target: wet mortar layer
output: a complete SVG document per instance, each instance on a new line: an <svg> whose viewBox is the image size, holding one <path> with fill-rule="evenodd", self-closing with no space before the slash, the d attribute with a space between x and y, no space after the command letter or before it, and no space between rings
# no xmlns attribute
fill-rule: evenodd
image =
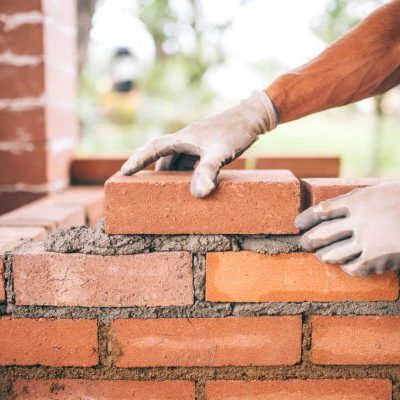
<svg viewBox="0 0 400 400"><path fill-rule="evenodd" d="M204 253L218 251L230 251L249 250L264 254L274 254L304 251L301 247L299 241L300 235L165 235L109 235L104 232L103 224L99 223L95 228L85 226L73 227L57 230L45 242L44 246L46 251L65 253L76 253L106 255L124 255L154 252L185 251L196 253Z"/></svg>

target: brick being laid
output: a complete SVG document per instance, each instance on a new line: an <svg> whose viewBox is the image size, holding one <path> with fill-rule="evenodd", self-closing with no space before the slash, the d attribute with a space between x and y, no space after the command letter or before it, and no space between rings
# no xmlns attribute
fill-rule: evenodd
<svg viewBox="0 0 400 400"><path fill-rule="evenodd" d="M298 181L290 171L276 171L221 171L219 185L215 192L205 199L195 199L189 191L191 173L173 172L157 172L143 171L132 176L123 176L119 173L110 178L105 185L105 229L108 234L216 234L224 233L229 234L291 234L299 233L293 222L300 209L300 186Z"/></svg>

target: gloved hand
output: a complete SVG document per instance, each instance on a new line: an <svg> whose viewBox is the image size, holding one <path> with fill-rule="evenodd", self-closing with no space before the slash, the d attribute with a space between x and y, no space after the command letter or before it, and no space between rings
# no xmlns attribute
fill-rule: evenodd
<svg viewBox="0 0 400 400"><path fill-rule="evenodd" d="M277 124L277 115L271 100L264 92L257 90L237 105L221 113L196 122L173 134L158 137L136 150L133 154L122 166L121 170L124 175L131 175L160 158L182 153L190 155L189 164L185 169L190 168L196 160L196 156L201 157L191 181L191 192L193 196L201 198L210 194L217 187L218 174L222 166L228 163L240 155L258 139L258 135L275 128ZM178 159L169 157L158 165L158 169L170 169Z"/></svg>
<svg viewBox="0 0 400 400"><path fill-rule="evenodd" d="M302 230L308 230L302 237L301 243L307 250L314 250L319 249L316 254L321 261L325 262L342 264L341 269L350 274L362 276L372 273L380 274L388 270L400 270L400 182L387 182L366 188L354 190L348 194L324 201L302 212L296 219L296 226Z"/></svg>

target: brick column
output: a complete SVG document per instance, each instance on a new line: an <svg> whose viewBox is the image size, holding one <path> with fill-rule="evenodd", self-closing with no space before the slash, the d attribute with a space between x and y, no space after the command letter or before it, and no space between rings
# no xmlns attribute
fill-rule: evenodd
<svg viewBox="0 0 400 400"><path fill-rule="evenodd" d="M78 136L78 121L76 108L77 60L76 37L76 0L1 0L0 5L0 213L4 212L54 191L64 188L68 184L70 158Z"/></svg>

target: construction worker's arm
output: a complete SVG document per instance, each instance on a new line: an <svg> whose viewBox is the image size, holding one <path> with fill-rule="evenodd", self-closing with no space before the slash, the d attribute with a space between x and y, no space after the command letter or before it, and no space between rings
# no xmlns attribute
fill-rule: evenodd
<svg viewBox="0 0 400 400"><path fill-rule="evenodd" d="M279 122L288 122L319 111L347 104L382 93L400 83L400 0L395 0L375 11L356 27L337 41L316 58L305 65L281 76L265 90L275 106L279 116Z"/></svg>
<svg viewBox="0 0 400 400"><path fill-rule="evenodd" d="M136 150L122 167L122 174L131 175L160 158L156 169L191 169L199 157L200 159L192 178L191 187L192 194L197 197L206 197L216 188L220 168L239 156L257 140L259 135L275 128L278 122L287 122L318 111L342 105L384 92L400 81L400 0L396 0L377 10L357 27L339 40L308 64L279 78L263 92L258 90L237 105L221 113L194 123L174 134L158 137Z"/></svg>

